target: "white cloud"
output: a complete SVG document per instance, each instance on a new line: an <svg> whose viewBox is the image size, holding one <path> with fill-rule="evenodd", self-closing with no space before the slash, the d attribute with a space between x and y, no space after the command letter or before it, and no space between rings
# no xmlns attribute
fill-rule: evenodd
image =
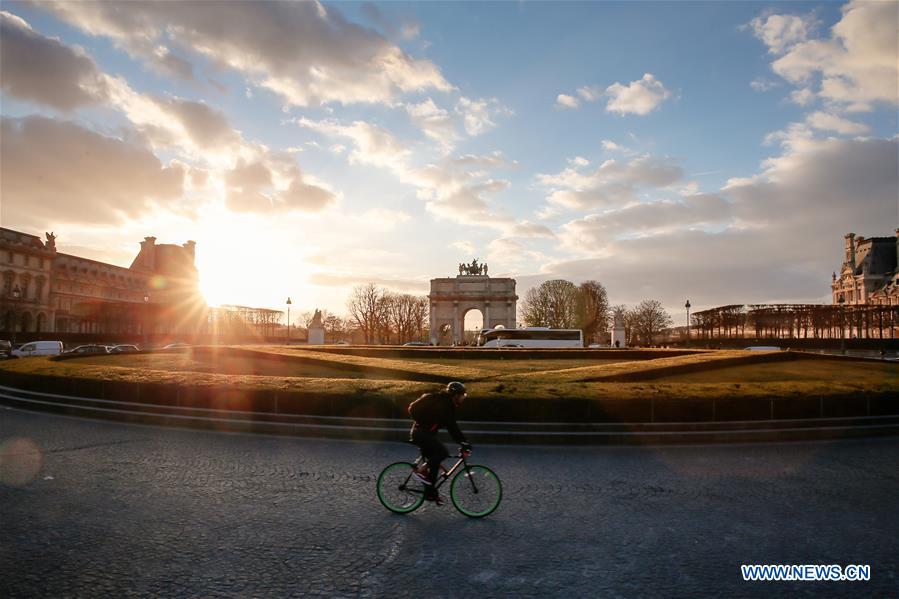
<svg viewBox="0 0 899 599"><path fill-rule="evenodd" d="M806 106L815 101L815 95L814 91L808 88L803 88L798 90L794 90L790 95L791 100L796 104L802 106Z"/></svg>
<svg viewBox="0 0 899 599"><path fill-rule="evenodd" d="M806 122L815 129L833 131L845 135L861 135L869 132L869 127L861 123L854 122L836 115L819 111L811 114L806 118Z"/></svg>
<svg viewBox="0 0 899 599"><path fill-rule="evenodd" d="M602 88L598 86L583 86L577 89L578 94L584 101L593 102L597 101L602 98L604 92Z"/></svg>
<svg viewBox="0 0 899 599"><path fill-rule="evenodd" d="M766 92L778 87L778 83L766 78L762 77L757 77L750 82L750 87L754 90L760 92Z"/></svg>
<svg viewBox="0 0 899 599"><path fill-rule="evenodd" d="M494 98L488 99L483 98L475 100L462 96L457 102L455 108L456 113L461 115L466 132L473 137L481 134L495 127L494 119L499 116L511 115L513 112Z"/></svg>
<svg viewBox="0 0 899 599"><path fill-rule="evenodd" d="M647 73L639 80L633 81L626 86L616 82L606 89L606 93L609 97L606 108L608 112L614 112L622 115L627 114L645 115L653 111L665 100L672 95L651 73Z"/></svg>
<svg viewBox="0 0 899 599"><path fill-rule="evenodd" d="M429 137L435 140L448 150L459 137L457 133L453 115L447 110L439 107L431 98L427 99L417 104L407 104L405 108L412 122L418 127Z"/></svg>
<svg viewBox="0 0 899 599"><path fill-rule="evenodd" d="M602 140L601 143L603 149L609 152L619 153L625 155L632 155L636 152L611 140Z"/></svg>
<svg viewBox="0 0 899 599"><path fill-rule="evenodd" d="M791 26L771 27L772 33L756 32L772 53L780 55L772 64L773 71L791 83L801 86L801 93L792 98L805 106L809 101L809 93L815 93L823 99L854 111L870 110L873 103L880 102L895 105L899 102L897 56L897 37L896 33L897 11L895 2L869 2L855 0L842 7L842 18L832 29L829 39L811 38L811 27L798 25L797 17L770 15L765 22L793 23ZM813 92L817 77L820 81L818 92Z"/></svg>
<svg viewBox="0 0 899 599"><path fill-rule="evenodd" d="M764 18L758 17L752 20L749 24L757 38L763 41L768 47L770 53L781 54L789 47L806 40L813 34L817 24L812 18L793 15L783 15L773 14Z"/></svg>
<svg viewBox="0 0 899 599"><path fill-rule="evenodd" d="M305 106L331 102L391 102L401 93L431 89L450 91L452 87L432 62L411 57L376 32L348 21L336 6L311 2L281 3L232 0L211 10L204 3L188 2L141 3L108 1L100 2L57 3L41 2L37 4L90 35L107 37L134 56L154 67L173 74L189 77L191 65L170 51L174 48L194 56L202 56L215 64L236 70L254 84L279 94L287 104Z"/></svg>
<svg viewBox="0 0 899 599"><path fill-rule="evenodd" d="M731 209L729 203L719 196L708 194L689 194L676 200L662 200L637 204L579 218L562 225L560 236L562 247L576 254L591 255L603 250L617 239L641 236L670 234L685 228L705 228L726 223L731 219Z"/></svg>
<svg viewBox="0 0 899 599"><path fill-rule="evenodd" d="M363 121L356 121L349 125L344 125L335 120L314 121L303 117L295 121L298 125L332 137L337 136L349 139L353 142L354 148L349 155L350 163L355 162L369 164L390 169L399 174L404 175L408 173L407 160L411 153L410 149L401 143L385 128Z"/></svg>
<svg viewBox="0 0 899 599"><path fill-rule="evenodd" d="M549 188L550 192L547 198L549 204L575 210L587 210L603 207L622 206L639 200L638 192L642 188L666 188L683 179L683 170L669 160L643 155L627 161L607 160L589 172L573 166L555 174L538 174L537 179L540 184Z"/></svg>
<svg viewBox="0 0 899 599"><path fill-rule="evenodd" d="M578 108L580 104L579 100L575 97L565 94L558 94L556 100L556 106L561 108L565 108L574 109Z"/></svg>

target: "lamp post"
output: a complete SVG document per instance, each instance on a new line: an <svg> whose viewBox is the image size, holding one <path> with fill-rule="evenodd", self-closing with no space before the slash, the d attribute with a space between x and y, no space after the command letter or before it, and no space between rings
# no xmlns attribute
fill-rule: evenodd
<svg viewBox="0 0 899 599"><path fill-rule="evenodd" d="M292 304L291 298L289 296L286 301L287 309L287 329L286 333L287 341L289 344L290 336L290 307Z"/></svg>
<svg viewBox="0 0 899 599"><path fill-rule="evenodd" d="M150 299L150 295L148 291L144 293L143 299L145 308L144 309L144 321L143 328L144 338L143 349L146 350L148 343L148 336L147 327L149 319L148 316L148 303Z"/></svg>
<svg viewBox="0 0 899 599"><path fill-rule="evenodd" d="M687 335L686 346L689 347L690 345L690 312L691 304L688 298L685 304L686 314L687 318L686 319Z"/></svg>
<svg viewBox="0 0 899 599"><path fill-rule="evenodd" d="M840 350L842 354L845 354L844 320L844 306L845 300L842 293L837 300L839 305L840 311Z"/></svg>
<svg viewBox="0 0 899 599"><path fill-rule="evenodd" d="M11 343L14 349L16 341L16 334L18 326L18 301L21 295L21 291L18 285L16 285L12 292L13 297L14 301L14 305L12 323L12 336Z"/></svg>

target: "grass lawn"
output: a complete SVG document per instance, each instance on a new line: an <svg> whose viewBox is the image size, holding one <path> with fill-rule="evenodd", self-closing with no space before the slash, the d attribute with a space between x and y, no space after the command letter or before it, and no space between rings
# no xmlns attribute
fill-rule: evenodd
<svg viewBox="0 0 899 599"><path fill-rule="evenodd" d="M114 367L141 368L174 372L180 371L232 375L253 375L287 377L326 378L342 378L357 379L366 378L390 380L396 377L342 369L323 365L297 362L266 360L226 356L213 358L209 356L193 356L187 352L183 354L149 354L124 356L120 355L98 355L78 359L76 363L104 367Z"/></svg>
<svg viewBox="0 0 899 599"><path fill-rule="evenodd" d="M597 366L622 362L622 359L508 359L473 360L444 358L416 358L414 362L438 364L446 366L454 366L471 368L501 374L519 373L558 370L579 367Z"/></svg>
<svg viewBox="0 0 899 599"><path fill-rule="evenodd" d="M0 371L60 377L177 385L205 385L242 389L268 389L314 393L318 395L381 397L394 401L437 389L448 380L462 380L469 386L469 396L507 400L581 398L586 399L779 397L880 394L899 394L899 364L814 358L798 359L786 352L766 353L729 350L651 359L616 359L607 353L605 359L555 358L494 360L417 356L413 359L367 357L282 348L229 348L225 347L177 353L95 356L61 361L33 358L0 362Z"/></svg>

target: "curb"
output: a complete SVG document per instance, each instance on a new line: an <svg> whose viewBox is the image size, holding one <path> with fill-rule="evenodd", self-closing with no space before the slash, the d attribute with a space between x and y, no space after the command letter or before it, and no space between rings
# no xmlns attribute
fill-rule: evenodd
<svg viewBox="0 0 899 599"><path fill-rule="evenodd" d="M832 418L653 423L641 422L593 423L556 422L552 423L473 421L460 421L460 425L475 442L507 444L642 445L699 443L735 443L831 439L893 435L899 435L899 415ZM0 403L15 408L91 418L186 428L326 438L408 441L409 420L305 415L291 415L150 404L42 393L0 386Z"/></svg>

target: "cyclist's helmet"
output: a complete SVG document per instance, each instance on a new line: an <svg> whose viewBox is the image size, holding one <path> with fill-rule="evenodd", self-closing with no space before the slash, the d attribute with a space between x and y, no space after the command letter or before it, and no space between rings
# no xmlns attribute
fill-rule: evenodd
<svg viewBox="0 0 899 599"><path fill-rule="evenodd" d="M446 388L446 392L453 395L460 395L466 393L466 389L463 383L456 381L449 383Z"/></svg>

